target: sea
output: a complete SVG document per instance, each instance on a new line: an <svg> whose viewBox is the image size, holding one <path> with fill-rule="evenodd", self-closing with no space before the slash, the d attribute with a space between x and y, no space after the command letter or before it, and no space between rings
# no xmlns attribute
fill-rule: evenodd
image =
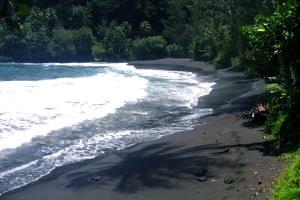
<svg viewBox="0 0 300 200"><path fill-rule="evenodd" d="M135 144L159 138L177 132L191 129L199 122L199 118L213 113L214 109L201 106L201 98L210 93L216 83L212 81L206 76L197 72L155 69L141 69L125 63L3 63L0 66L0 195L7 192L33 182L50 173L55 168L104 155L105 153L120 150Z"/></svg>

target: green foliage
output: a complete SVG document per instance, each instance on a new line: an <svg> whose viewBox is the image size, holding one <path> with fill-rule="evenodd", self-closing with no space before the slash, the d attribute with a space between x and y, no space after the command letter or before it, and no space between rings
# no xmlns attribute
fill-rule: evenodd
<svg viewBox="0 0 300 200"><path fill-rule="evenodd" d="M279 150L285 151L299 147L300 139L300 131L299 120L300 114L299 101L295 101L295 97L300 94L293 94L289 91L285 94L286 91L276 87L277 92L273 94L276 94L271 103L271 107L269 115L266 124L266 133L270 134L275 140L274 143L274 147Z"/></svg>
<svg viewBox="0 0 300 200"><path fill-rule="evenodd" d="M175 44L170 44L172 45L168 45L167 48L168 56L174 58L182 58L186 56L185 53L185 51L183 47L179 45Z"/></svg>
<svg viewBox="0 0 300 200"><path fill-rule="evenodd" d="M276 77L268 88L273 94L273 99L271 105L271 111L266 126L266 132L272 135L276 138L276 146L282 150L298 147L300 140L300 127L299 123L300 119L300 90L300 77L299 54L300 50L299 46L300 30L300 6L299 1L291 0L287 0L286 2L276 8L274 14L268 17L257 17L254 25L245 27L244 30L249 40L253 58L255 60L264 59L268 70L260 71L264 76L268 76L272 75Z"/></svg>
<svg viewBox="0 0 300 200"><path fill-rule="evenodd" d="M55 59L62 60L69 60L74 59L74 57L76 54L76 48L73 42L73 32L69 30L64 29L63 27L59 27L59 28L54 30L53 33L52 41L53 41L51 48L52 55Z"/></svg>
<svg viewBox="0 0 300 200"><path fill-rule="evenodd" d="M193 43L193 50L192 48L193 54L193 59L196 60L206 60L204 61L208 60L208 56L206 51L204 50L202 45L202 41L199 36L197 37L196 37L194 42Z"/></svg>
<svg viewBox="0 0 300 200"><path fill-rule="evenodd" d="M152 29L151 24L147 21L142 21L140 24L139 31L141 34L142 35L150 35L152 31Z"/></svg>
<svg viewBox="0 0 300 200"><path fill-rule="evenodd" d="M92 22L91 21L91 16L87 7L79 5L77 6L72 6L71 9L71 16L70 16L68 24L70 24L72 29L78 29L82 27L90 27Z"/></svg>
<svg viewBox="0 0 300 200"><path fill-rule="evenodd" d="M255 16L270 13L272 6L269 1L255 0L238 1L234 0L199 1L195 0L169 0L155 1L143 0L139 1L123 0L115 0L59 1L36 1L14 0L4 0L0 5L0 10L7 14L2 16L10 16L10 26L14 22L18 30L13 30L20 33L14 33L20 43L24 45L23 49L27 48L28 54L23 56L25 60L30 58L34 60L37 56L35 52L38 46L36 39L41 37L41 46L46 44L43 58L51 60L69 58L68 54L80 60L94 58L92 48L94 42L90 42L90 38L95 38L103 44L106 59L129 59L133 57L142 57L139 55L133 56L130 42L145 37L162 35L166 40L168 48L168 54L161 54L165 56L180 57L191 56L195 59L209 61L221 67L233 66L238 67L247 66L247 70L262 76L267 72L274 72L277 70L263 70L266 63L265 54L257 52L257 48L250 50L242 35L242 26L250 23ZM72 41L75 47L75 54L71 43L68 47L60 46L64 43L57 42L58 33L56 31L60 27L73 32ZM78 36L82 27L90 29L92 34ZM291 31L287 31L279 37L293 38ZM111 44L114 37L123 39L115 42L121 42L121 46ZM16 53L3 51L3 56L10 54L17 60ZM278 49L283 48L285 43L273 46ZM293 12L285 20L295 19ZM84 37L89 42L85 44L78 37ZM251 29L244 28L244 32L251 32ZM68 32L65 40L71 40ZM249 69L248 67L254 65L258 67ZM261 16L257 21L264 21ZM114 33L111 38L108 33ZM36 44L26 45L27 42ZM85 45L82 49L79 45ZM118 26L122 31L118 31Z"/></svg>
<svg viewBox="0 0 300 200"><path fill-rule="evenodd" d="M194 1L186 0L172 0L167 2L168 7L167 11L168 15L168 19L164 22L166 27L163 32L164 37L172 42L182 47L184 51L184 54L187 55L191 45L192 45L193 40L194 36L195 28L192 23L191 10L192 7L194 3Z"/></svg>
<svg viewBox="0 0 300 200"><path fill-rule="evenodd" d="M0 4L0 17L4 17L14 35L23 49L28 51L19 57L16 52L8 52L0 48L1 56L9 56L15 59L38 61L43 60L62 60L67 59L88 60L94 58L93 50L94 38L102 44L105 52L101 59L121 60L141 57L141 55L133 55L131 42L140 39L147 40L149 36L163 36L168 47L168 53L164 50L162 56L181 57L192 56L198 60L210 61L220 66L229 66L233 64L244 65L242 56L245 49L240 29L242 25L249 22L254 16L265 12L265 2L260 0L247 0L242 2L235 0L200 1L196 0L164 0L158 1L142 0L138 1L126 0L102 0L50 1L12 0L2 0ZM239 62L231 63L232 58L240 58ZM44 53L36 51L43 46ZM91 29L83 33L82 27ZM64 33L68 35L64 38L60 35ZM62 27L65 31L56 31ZM58 38L62 38L62 42L58 42ZM40 44L37 43L40 37ZM11 34L6 31L6 35Z"/></svg>
<svg viewBox="0 0 300 200"><path fill-rule="evenodd" d="M232 57L231 60L231 66L235 68L235 69L239 69L241 66L241 62L242 62L240 57Z"/></svg>
<svg viewBox="0 0 300 200"><path fill-rule="evenodd" d="M155 59L162 58L166 56L167 56L166 42L164 38L161 36L150 36L145 38L139 39L137 39L133 41L133 50L135 58L136 59L146 60L149 59Z"/></svg>
<svg viewBox="0 0 300 200"><path fill-rule="evenodd" d="M103 40L103 46L105 50L105 56L107 59L111 59L118 60L127 59L131 57L131 51L129 42L123 29L120 25L115 27L111 28L107 31Z"/></svg>
<svg viewBox="0 0 300 200"><path fill-rule="evenodd" d="M17 35L13 34L8 34L10 35L6 35L3 37L1 37L0 46L0 54L3 55L5 56L3 57L13 58L17 61L24 59L27 55L27 49L25 45L26 44L25 40L19 40Z"/></svg>
<svg viewBox="0 0 300 200"><path fill-rule="evenodd" d="M95 39L92 32L90 28L86 27L82 27L82 28L73 31L73 42L75 46L77 54L77 58L80 60L85 60L90 59L92 52L92 47L95 40Z"/></svg>
<svg viewBox="0 0 300 200"><path fill-rule="evenodd" d="M49 47L50 47L52 42L48 35L47 34L47 29L43 26L38 29L39 30L34 31L30 30L27 32L26 31L25 39L26 45L28 49L29 53L30 51L29 58L31 60L44 61L48 60L47 59L50 55Z"/></svg>
<svg viewBox="0 0 300 200"><path fill-rule="evenodd" d="M105 55L105 50L102 44L98 42L95 42L92 48L92 53L94 57L94 58L99 59L103 59Z"/></svg>
<svg viewBox="0 0 300 200"><path fill-rule="evenodd" d="M271 83L273 84L268 84L266 89L267 91L268 92L276 96L276 97L283 98L286 96L286 91L283 86L277 83Z"/></svg>
<svg viewBox="0 0 300 200"><path fill-rule="evenodd" d="M292 162L291 166L287 168L284 172L284 173L279 180L275 189L273 197L273 200L296 200L300 199L300 151L296 151L293 155L288 157L292 158Z"/></svg>
<svg viewBox="0 0 300 200"><path fill-rule="evenodd" d="M291 72L295 75L294 79L299 79L299 67L295 67L300 64L295 62L299 57L299 36L300 32L299 27L300 21L299 6L299 2L294 0L289 0L277 8L273 15L269 17L260 17L256 18L255 25L246 27L245 26L244 31L248 37L254 56L259 55L265 59L269 64L273 65L272 71L278 72L276 74L282 73L283 76L285 76L285 84L289 85L293 81L297 80L291 80Z"/></svg>
<svg viewBox="0 0 300 200"><path fill-rule="evenodd" d="M130 23L129 25L129 23L125 21L126 22L123 22L120 26L127 37L129 37L132 33L132 27Z"/></svg>

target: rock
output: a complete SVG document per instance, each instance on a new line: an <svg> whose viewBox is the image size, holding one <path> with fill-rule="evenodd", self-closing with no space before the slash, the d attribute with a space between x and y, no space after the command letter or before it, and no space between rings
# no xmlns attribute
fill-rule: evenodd
<svg viewBox="0 0 300 200"><path fill-rule="evenodd" d="M202 176L195 179L200 182L204 182L207 181L207 177L206 176Z"/></svg>
<svg viewBox="0 0 300 200"><path fill-rule="evenodd" d="M224 177L224 183L227 184L232 184L234 182L234 178L229 176L225 176L227 177Z"/></svg>
<svg viewBox="0 0 300 200"><path fill-rule="evenodd" d="M230 148L227 148L224 150L212 153L213 154L222 154L230 152Z"/></svg>
<svg viewBox="0 0 300 200"><path fill-rule="evenodd" d="M102 178L102 176L95 176L97 177L92 177L91 180L95 182L97 182L101 180Z"/></svg>

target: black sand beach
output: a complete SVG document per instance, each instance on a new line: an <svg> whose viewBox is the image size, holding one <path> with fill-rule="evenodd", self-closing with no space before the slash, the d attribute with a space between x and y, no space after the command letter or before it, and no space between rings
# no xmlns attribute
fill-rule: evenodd
<svg viewBox="0 0 300 200"><path fill-rule="evenodd" d="M266 143L263 138L263 127L243 118L243 112L248 110L259 102L264 101L263 84L260 80L248 80L240 73L223 70L215 70L213 66L200 62L195 62L185 59L166 59L158 61L136 62L131 63L141 67L154 66L166 68L170 66L186 67L200 70L204 73L217 74L216 76L229 78L235 76L241 77L234 85L223 85L219 83L211 94L205 97L205 102L213 107L223 102L224 106L218 107L214 115L202 118L199 125L190 131L180 132L151 141L136 145L121 151L109 153L103 157L68 166L59 168L46 177L32 184L3 195L0 199L11 200L99 200L118 200L135 199L139 200L168 199L180 200L185 199L221 200L226 199L234 200L251 199L268 199L275 177L285 165L278 161L276 157L272 156ZM235 88L241 88L246 91L237 98ZM243 88L246 82L249 87Z"/></svg>

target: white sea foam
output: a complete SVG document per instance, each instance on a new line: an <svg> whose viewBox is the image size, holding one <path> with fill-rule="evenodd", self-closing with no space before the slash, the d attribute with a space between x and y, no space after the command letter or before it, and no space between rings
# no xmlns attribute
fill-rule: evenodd
<svg viewBox="0 0 300 200"><path fill-rule="evenodd" d="M22 63L22 65L37 66L57 66L74 67L114 67L118 68L120 67L124 68L125 67L131 66L133 65L128 65L128 63L115 63L97 62L90 62L82 63L84 62L77 63L73 62L75 63ZM19 63L10 63L12 64L19 65Z"/></svg>
<svg viewBox="0 0 300 200"><path fill-rule="evenodd" d="M202 82L196 74L191 72L171 71L144 69L146 70L138 70L138 74L143 77L160 80L151 85L153 93L155 97L153 98L161 97L159 101L163 102L163 101L167 100L170 106L179 105L190 107L196 106L198 102L199 97L209 94L212 90L212 87L216 84L213 82ZM166 81L160 81L164 79Z"/></svg>
<svg viewBox="0 0 300 200"><path fill-rule="evenodd" d="M114 113L116 109L122 106L126 103L133 103L146 96L147 80L134 76L130 77L126 77L122 75L109 72L90 77L72 78L64 78L51 80L33 81L10 81L0 82L1 94L0 103L1 107L0 122L0 150L11 148L15 148L25 143L30 142L33 137L46 135L53 131L79 123L85 120L91 120L103 117L110 113Z"/></svg>

